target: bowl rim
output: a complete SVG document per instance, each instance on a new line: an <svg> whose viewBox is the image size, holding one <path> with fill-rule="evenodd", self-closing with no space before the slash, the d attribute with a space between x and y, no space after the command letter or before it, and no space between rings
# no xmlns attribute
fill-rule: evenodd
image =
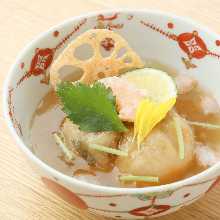
<svg viewBox="0 0 220 220"><path fill-rule="evenodd" d="M217 173L219 172L220 168L220 162L205 170L191 177L171 183L157 186L152 186L140 188L127 188L108 186L104 186L86 182L66 175L52 167L44 162L34 154L22 140L17 133L13 125L8 112L8 89L11 81L19 63L22 57L26 54L29 49L33 47L35 43L44 38L47 34L56 29L78 20L95 16L99 14L120 13L131 13L136 14L155 15L159 15L167 17L190 24L202 30L217 39L219 39L220 35L207 28L188 18L182 17L169 13L157 10L145 9L116 8L111 8L113 9L98 10L90 12L84 13L82 15L76 16L69 18L58 24L53 26L47 30L37 36L25 46L21 52L18 55L15 61L10 68L3 85L3 115L11 134L15 139L16 143L20 148L27 156L31 160L45 172L45 170L52 176L62 180L70 186L75 185L80 188L91 190L92 192L114 194L118 194L122 195L147 193L167 191L172 191L194 183L199 183L199 181L204 180L209 181L208 176L212 176L212 180L211 178L210 181L215 179L213 176L218 177Z"/></svg>

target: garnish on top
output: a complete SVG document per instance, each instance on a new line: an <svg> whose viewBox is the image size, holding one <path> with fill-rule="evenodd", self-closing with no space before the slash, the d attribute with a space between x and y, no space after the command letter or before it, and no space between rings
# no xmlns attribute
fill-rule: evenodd
<svg viewBox="0 0 220 220"><path fill-rule="evenodd" d="M115 98L112 93L111 89L107 88L100 82L96 82L91 86L80 83L73 84L69 82L65 82L58 85L57 89L57 93L61 100L63 105L63 110L67 115L71 121L79 126L81 130L90 132L109 131L113 131L122 132L127 130L127 129L120 120L117 114L115 104Z"/></svg>
<svg viewBox="0 0 220 220"><path fill-rule="evenodd" d="M84 131L94 132L103 131L115 131L122 132L127 130L119 118L125 121L134 122L135 131L138 141L138 146L140 144L156 124L162 120L175 103L176 93L176 88L171 78L165 73L159 70L155 70L150 68L138 69L122 75L121 79L116 76L117 80L125 80L124 84L118 87L114 82L109 89L97 81L101 79L119 75L122 68L141 68L144 66L142 61L138 55L131 49L126 41L119 35L113 31L97 29L98 30L89 30L82 34L69 44L52 65L50 74L51 80L51 84L56 88L58 96L60 97L63 105L63 109L73 123L79 125L80 129ZM72 65L80 67L84 73L77 84L65 83L60 83L59 69L65 65ZM93 51L93 55L89 59L83 60L79 60L75 55L76 49L85 44L90 45ZM107 58L102 56L100 49L101 41L106 37L110 38L114 41L114 46L111 53ZM124 54L120 55L120 51L122 48L126 49ZM118 92L115 92L115 88L120 88ZM118 114L115 107L120 108ZM128 89L133 88L129 95ZM128 58L132 62L125 62ZM91 87L84 84L93 84ZM129 83L134 84L128 88ZM116 100L113 95L116 95ZM122 95L126 96L123 99ZM131 93L135 91L135 94Z"/></svg>
<svg viewBox="0 0 220 220"><path fill-rule="evenodd" d="M83 74L81 78L80 77L80 82L87 84L91 84L100 79L105 77L118 76L122 70L127 69L142 68L144 67L144 63L135 51L131 48L126 40L121 36L115 32L107 29L90 29L79 36L70 43L58 57L52 65L50 71L50 83L55 87L61 82L62 76L60 76L59 71L63 66L67 65L71 65L79 68L83 70ZM107 38L111 39L114 43L110 53L107 57L102 54L100 49L103 41ZM77 55L77 49L81 49L79 48L86 45L89 46L90 49L92 49L92 56L87 59L79 59ZM86 53L85 49L81 54ZM122 50L124 51L122 54Z"/></svg>
<svg viewBox="0 0 220 220"><path fill-rule="evenodd" d="M147 98L157 103L162 103L168 101L169 99L177 96L177 89L175 84L173 80L167 73L163 71L158 69L148 68L144 68L135 70L126 73L121 76L122 79L126 79L127 80L131 83L137 87L135 88L142 90Z"/></svg>
<svg viewBox="0 0 220 220"><path fill-rule="evenodd" d="M166 115L169 111L174 105L176 101L176 98L172 98L167 101L163 103L156 103L148 99L144 99L140 104L137 110L134 126L134 139L137 135L137 142L139 149L140 147L141 143L155 126L163 119L164 119Z"/></svg>
<svg viewBox="0 0 220 220"><path fill-rule="evenodd" d="M134 137L137 137L138 147L153 128L165 117L169 110L174 106L176 99L176 88L172 79L165 72L158 70L152 70L150 67L125 73L121 79L118 77L112 77L106 78L90 86L80 83L73 84L68 82L61 83L57 87L57 93L61 100L63 105L63 109L73 123L79 125L81 130L90 132L107 131L115 131L122 132L127 130L119 118L125 119L122 117L122 111L127 114L129 121L134 122ZM119 107L119 117L116 108L116 99L117 101L117 107ZM134 91L135 91L136 96L132 96ZM136 112L134 116L133 115L132 111ZM113 97L113 93L117 98ZM153 87L152 83L156 84Z"/></svg>
<svg viewBox="0 0 220 220"><path fill-rule="evenodd" d="M150 68L145 68L143 69L137 70L129 72L122 76L125 80L126 79L135 85L145 93L145 98L139 104L136 110L134 125L134 138L137 137L138 148L140 146L141 142L145 139L150 132L161 120L165 118L166 114L171 110L175 103L177 94L176 88L172 78L162 71Z"/></svg>

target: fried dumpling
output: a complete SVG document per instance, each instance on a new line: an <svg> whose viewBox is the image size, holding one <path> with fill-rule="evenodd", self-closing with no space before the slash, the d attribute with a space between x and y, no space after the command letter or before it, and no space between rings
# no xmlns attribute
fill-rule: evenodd
<svg viewBox="0 0 220 220"><path fill-rule="evenodd" d="M61 130L64 136L67 146L71 151L76 152L86 160L87 160L88 164L99 168L105 170L109 169L111 163L113 159L112 155L89 148L89 144L97 144L102 145L108 147L115 148L117 145L120 137L120 133L116 132L85 132L80 130L78 126L72 123L69 119L65 119L65 120L62 125Z"/></svg>

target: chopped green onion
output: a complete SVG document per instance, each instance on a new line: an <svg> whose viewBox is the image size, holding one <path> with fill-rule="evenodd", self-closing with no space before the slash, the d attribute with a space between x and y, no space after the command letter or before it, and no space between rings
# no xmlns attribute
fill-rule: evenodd
<svg viewBox="0 0 220 220"><path fill-rule="evenodd" d="M54 133L53 134L54 138L58 146L60 147L64 154L67 158L69 160L74 160L75 158L75 157L74 153L70 150L69 149L66 145L64 141L64 138L62 134L57 132L56 132Z"/></svg>
<svg viewBox="0 0 220 220"><path fill-rule="evenodd" d="M137 181L152 182L159 182L159 177L149 176L140 176L129 175L125 176L121 176L119 177L121 181Z"/></svg>
<svg viewBox="0 0 220 220"><path fill-rule="evenodd" d="M220 125L211 124L209 123L200 122L186 121L191 125L193 125L202 127L212 129L220 129Z"/></svg>
<svg viewBox="0 0 220 220"><path fill-rule="evenodd" d="M182 161L184 159L185 155L185 148L183 135L182 130L180 123L179 118L175 116L174 118L174 122L176 131L177 137L179 148L179 157Z"/></svg>
<svg viewBox="0 0 220 220"><path fill-rule="evenodd" d="M120 156L128 156L128 153L124 151L116 149L115 149L108 147L96 144L89 144L89 147L96 150L108 153L113 154Z"/></svg>

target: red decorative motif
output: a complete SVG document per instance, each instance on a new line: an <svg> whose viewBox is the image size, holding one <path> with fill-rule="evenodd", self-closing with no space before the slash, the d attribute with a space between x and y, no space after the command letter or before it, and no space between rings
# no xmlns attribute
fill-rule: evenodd
<svg viewBox="0 0 220 220"><path fill-rule="evenodd" d="M23 61L20 65L20 68L23 69L24 67L24 63Z"/></svg>
<svg viewBox="0 0 220 220"><path fill-rule="evenodd" d="M48 48L44 49L40 49L36 50L36 52L31 62L30 68L22 78L18 81L17 85L18 85L26 79L30 77L31 76L37 76L42 75L44 76L41 82L47 84L49 79L45 73L45 72L52 62L54 54L54 50L50 49L51 48Z"/></svg>
<svg viewBox="0 0 220 220"><path fill-rule="evenodd" d="M208 190L207 193L209 192L220 183L220 175L213 183Z"/></svg>
<svg viewBox="0 0 220 220"><path fill-rule="evenodd" d="M199 59L201 59L208 55L215 57L220 58L220 55L209 51L205 43L201 37L199 36L197 31L193 31L192 33L187 33L189 32L178 34L180 35L173 34L169 32L163 31L161 28L149 23L144 21L140 21L140 23L149 28L163 35L169 39L176 41L183 52L187 54L187 58L183 57L181 59L185 65L187 69L192 68L196 68L197 66L191 62L192 58ZM173 28L173 27L172 23L168 23L168 28Z"/></svg>
<svg viewBox="0 0 220 220"><path fill-rule="evenodd" d="M23 136L22 129L20 124L15 117L14 111L14 107L12 103L12 96L14 89L12 88L10 88L8 92L8 101L9 115L11 120L14 127L21 136Z"/></svg>
<svg viewBox="0 0 220 220"><path fill-rule="evenodd" d="M127 19L130 20L131 20L135 17L132 15L128 15Z"/></svg>
<svg viewBox="0 0 220 220"><path fill-rule="evenodd" d="M107 51L109 51L114 48L114 43L115 43L113 39L111 38L106 38L102 41L101 42L101 46Z"/></svg>
<svg viewBox="0 0 220 220"><path fill-rule="evenodd" d="M186 193L184 196L184 198L186 198L190 196L191 194L190 193Z"/></svg>
<svg viewBox="0 0 220 220"><path fill-rule="evenodd" d="M101 14L97 16L97 25L93 28L107 29L111 30L115 29L119 29L123 28L123 24L122 23L114 24L113 21L118 18L119 13L116 13L110 16L105 16Z"/></svg>
<svg viewBox="0 0 220 220"><path fill-rule="evenodd" d="M220 40L216 40L215 42L217 46L220 46Z"/></svg>
<svg viewBox="0 0 220 220"><path fill-rule="evenodd" d="M170 209L172 207L168 205L158 205L154 204L156 199L156 198L155 196L152 200L151 205L139 208L134 209L129 212L131 215L138 216L143 216L148 217L156 215L164 212Z"/></svg>
<svg viewBox="0 0 220 220"><path fill-rule="evenodd" d="M110 21L114 20L118 18L118 13L116 13L110 16L105 16L101 14L99 14L97 18L99 19L97 20L104 21Z"/></svg>
<svg viewBox="0 0 220 220"><path fill-rule="evenodd" d="M114 203L110 203L109 206L116 207L118 205Z"/></svg>
<svg viewBox="0 0 220 220"><path fill-rule="evenodd" d="M63 38L61 42L57 44L57 45L54 49L55 51L61 48L67 41L68 40L74 35L72 34L75 34L78 30L79 32L79 30L82 26L86 24L87 20L88 19L84 19L77 24L79 25L74 26L73 30L67 35Z"/></svg>
<svg viewBox="0 0 220 220"><path fill-rule="evenodd" d="M184 33L177 36L177 41L181 49L186 53L187 53L188 57L191 58L193 57L199 59L203 58L207 53L207 48L203 40L198 36L198 32L194 31L193 33Z"/></svg>
<svg viewBox="0 0 220 220"><path fill-rule="evenodd" d="M53 36L56 37L58 37L59 33L59 30L58 32L57 30L53 32Z"/></svg>
<svg viewBox="0 0 220 220"><path fill-rule="evenodd" d="M164 212L170 209L170 206L168 205L151 205L149 206L143 207L135 209L129 212L131 215L140 216L145 216L147 217L159 214Z"/></svg>
<svg viewBox="0 0 220 220"><path fill-rule="evenodd" d="M157 32L158 32L168 38L176 41L177 40L177 36L175 34L171 34L170 32L163 31L161 28L157 27L153 24L142 21L140 21L140 23L149 28Z"/></svg>
<svg viewBox="0 0 220 220"><path fill-rule="evenodd" d="M170 21L167 25L167 26L169 29L173 29L174 28L174 24L171 22Z"/></svg>
<svg viewBox="0 0 220 220"><path fill-rule="evenodd" d="M43 182L54 192L56 193L62 198L66 201L70 202L78 207L85 209L96 210L109 213L114 213L120 218L117 214L124 213L128 213L134 216L142 216L147 217L154 216L161 213L165 212L170 209L176 207L183 207L185 202L184 201L178 205L172 206L164 204L156 204L156 200L161 197L159 195L151 196L151 204L147 206L142 207L131 210L108 210L89 207L88 206L79 196L84 197L105 198L117 197L130 196L129 194L119 195L96 195L82 194L78 193L76 194L72 192L64 187L53 181L44 177L42 177ZM195 183L188 185L180 187L178 190L184 188L198 185L213 181L213 179L199 183ZM187 200L187 202L193 201L201 197L200 196L195 197L190 200ZM114 203L109 203L109 206L114 207L118 205ZM190 193L187 193L182 196L186 198L190 196ZM213 187L217 182L216 180L214 185L213 183Z"/></svg>
<svg viewBox="0 0 220 220"><path fill-rule="evenodd" d="M9 115L12 121L13 119L13 113L12 98L12 94L14 89L12 88L10 88L8 92L9 96L8 94L8 101L9 111Z"/></svg>
<svg viewBox="0 0 220 220"><path fill-rule="evenodd" d="M81 198L71 191L57 183L52 180L49 179L45 177L42 177L42 180L45 185L53 192L57 194L59 196L64 200L69 203L75 206L80 209L88 209L88 207L86 203Z"/></svg>
<svg viewBox="0 0 220 220"><path fill-rule="evenodd" d="M31 62L29 70L24 74L18 82L17 85L18 86L25 80L32 76L37 76L42 75L43 77L40 82L45 84L49 84L49 75L46 74L47 69L48 69L51 64L53 60L54 55L56 51L57 50L63 46L70 37L80 29L80 27L86 23L87 19L83 19L79 24L74 27L73 31L69 33L66 37L63 38L61 42L60 42L53 48L40 48L42 49L36 48L35 53L35 54L32 59ZM57 37L59 33L60 32L56 31L52 34L55 36L56 35Z"/></svg>
<svg viewBox="0 0 220 220"><path fill-rule="evenodd" d="M48 48L44 49L38 49L31 62L30 69L29 68L29 73L35 75L33 76L37 76L41 74L49 67L51 63L53 58L54 52L52 49Z"/></svg>

